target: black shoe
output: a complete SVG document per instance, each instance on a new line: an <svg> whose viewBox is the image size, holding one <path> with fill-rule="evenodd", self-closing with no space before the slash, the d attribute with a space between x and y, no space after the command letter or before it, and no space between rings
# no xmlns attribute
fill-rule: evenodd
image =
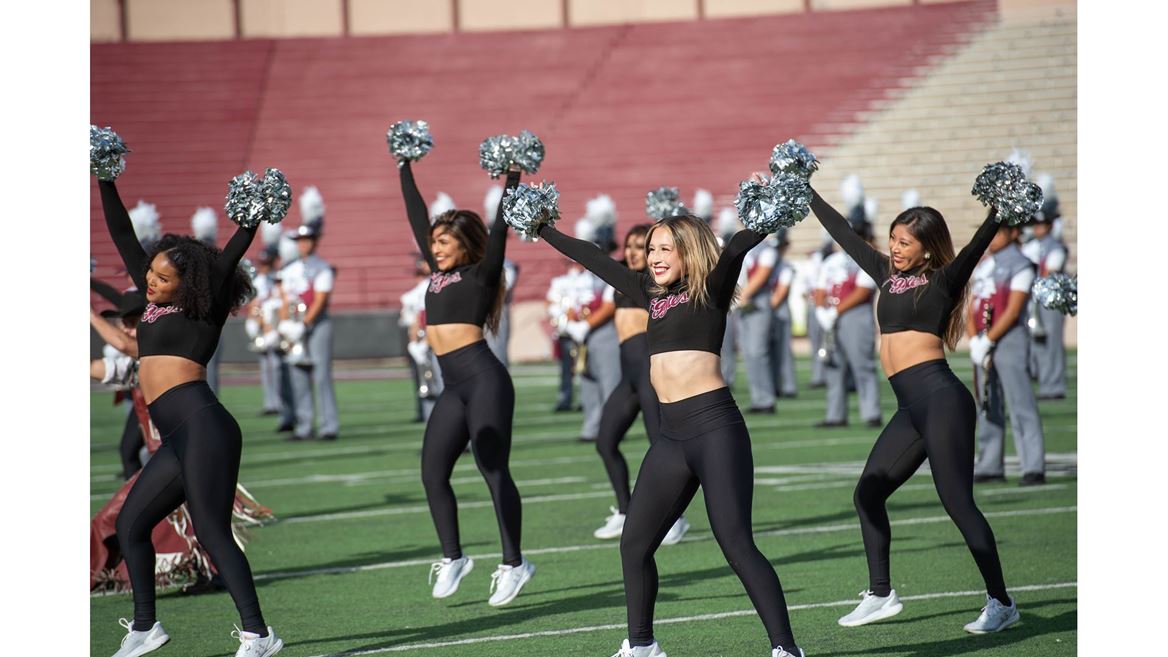
<svg viewBox="0 0 1168 657"><path fill-rule="evenodd" d="M312 435L304 437L298 436L294 433L283 439L288 442L300 442L309 441L313 439Z"/></svg>
<svg viewBox="0 0 1168 657"><path fill-rule="evenodd" d="M1044 485L1046 482L1044 473L1024 473L1019 483L1019 486L1029 486Z"/></svg>
<svg viewBox="0 0 1168 657"><path fill-rule="evenodd" d="M325 434L320 436L319 440L324 441L336 441L338 437L334 432L329 434Z"/></svg>
<svg viewBox="0 0 1168 657"><path fill-rule="evenodd" d="M281 412L277 409L265 409L258 414L261 416L268 416L277 415Z"/></svg>
<svg viewBox="0 0 1168 657"><path fill-rule="evenodd" d="M1007 480L1004 474L993 475L985 474L975 474L973 478L974 483L1006 482Z"/></svg>
<svg viewBox="0 0 1168 657"><path fill-rule="evenodd" d="M782 398L786 398L791 399L797 398L798 394L795 392L791 392L789 393L781 393L780 397Z"/></svg>
<svg viewBox="0 0 1168 657"><path fill-rule="evenodd" d="M1067 398L1065 394L1047 394L1045 395L1038 395L1037 398L1039 400L1059 400Z"/></svg>
<svg viewBox="0 0 1168 657"><path fill-rule="evenodd" d="M815 428L838 428L847 427L849 423L845 420L839 421L828 421L824 420L824 421L819 422L814 425Z"/></svg>
<svg viewBox="0 0 1168 657"><path fill-rule="evenodd" d="M285 422L280 424L274 431L278 433L291 432L294 428L294 424Z"/></svg>
<svg viewBox="0 0 1168 657"><path fill-rule="evenodd" d="M572 407L568 404L559 404L553 408L553 412L555 413L572 412Z"/></svg>
<svg viewBox="0 0 1168 657"><path fill-rule="evenodd" d="M578 442L587 443L595 443L598 438L595 437L578 436Z"/></svg>
<svg viewBox="0 0 1168 657"><path fill-rule="evenodd" d="M814 382L810 384L810 388L815 389L823 388L827 387L825 382L820 382L816 383Z"/></svg>
<svg viewBox="0 0 1168 657"><path fill-rule="evenodd" d="M874 418L866 421L866 426L870 428L879 428L883 426L882 418Z"/></svg>
<svg viewBox="0 0 1168 657"><path fill-rule="evenodd" d="M773 405L768 407L752 407L747 410L747 414L765 414L774 415L775 413L775 409Z"/></svg>

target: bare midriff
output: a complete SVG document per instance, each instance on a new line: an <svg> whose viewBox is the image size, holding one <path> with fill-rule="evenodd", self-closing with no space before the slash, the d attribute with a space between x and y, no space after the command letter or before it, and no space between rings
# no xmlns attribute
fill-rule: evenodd
<svg viewBox="0 0 1168 657"><path fill-rule="evenodd" d="M647 331L649 316L648 311L638 308L617 308L615 311L614 320L619 342L623 343L628 339Z"/></svg>
<svg viewBox="0 0 1168 657"><path fill-rule="evenodd" d="M180 356L163 355L141 357L139 364L139 386L148 405L171 388L188 382L206 379L206 367L193 360Z"/></svg>
<svg viewBox="0 0 1168 657"><path fill-rule="evenodd" d="M923 362L945 358L944 345L940 337L930 333L918 331L903 331L880 335L880 360L886 377L890 377L903 370Z"/></svg>
<svg viewBox="0 0 1168 657"><path fill-rule="evenodd" d="M671 403L727 386L721 374L719 356L710 352L695 350L684 350L655 354L650 357L650 374L651 382L661 403Z"/></svg>
<svg viewBox="0 0 1168 657"><path fill-rule="evenodd" d="M483 327L473 324L454 323L450 324L431 325L426 327L426 333L427 341L436 355L441 356L484 339Z"/></svg>

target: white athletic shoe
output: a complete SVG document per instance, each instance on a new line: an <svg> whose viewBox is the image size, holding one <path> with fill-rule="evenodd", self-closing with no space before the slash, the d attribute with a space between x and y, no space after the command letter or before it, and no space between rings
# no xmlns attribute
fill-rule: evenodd
<svg viewBox="0 0 1168 657"><path fill-rule="evenodd" d="M680 542L690 527L690 523L683 516L679 516L662 541L661 545L673 545Z"/></svg>
<svg viewBox="0 0 1168 657"><path fill-rule="evenodd" d="M605 524L594 532L594 537L600 539L608 539L619 538L622 534L626 516L614 507L610 507L611 515L606 518Z"/></svg>
<svg viewBox="0 0 1168 657"><path fill-rule="evenodd" d="M624 639L620 649L611 657L667 657L666 653L662 651L657 642L655 640L650 646L636 647L631 647L628 639Z"/></svg>
<svg viewBox="0 0 1168 657"><path fill-rule="evenodd" d="M521 565L513 567L501 563L493 574L490 589L492 594L488 601L491 606L500 606L508 604L516 597L522 588L532 577L536 567L523 557Z"/></svg>
<svg viewBox="0 0 1168 657"><path fill-rule="evenodd" d="M268 625L268 636L262 637L255 633L241 630L237 627L230 635L240 640L240 646L234 657L271 657L280 651L284 645L282 640L277 636L272 627Z"/></svg>
<svg viewBox="0 0 1168 657"><path fill-rule="evenodd" d="M782 646L772 649L772 653L771 657L805 657L803 650L797 647L797 654L786 650L781 647Z"/></svg>
<svg viewBox="0 0 1168 657"><path fill-rule="evenodd" d="M1012 603L1008 606L1002 605L998 600L987 594L987 602L977 620L964 626L965 631L976 634L990 633L999 631L1020 620L1020 616L1013 598L1009 599Z"/></svg>
<svg viewBox="0 0 1168 657"><path fill-rule="evenodd" d="M169 636L158 621L147 631L136 631L132 629L132 623L123 617L117 622L127 630L127 634L122 640L120 648L112 657L136 657L152 652L168 642Z"/></svg>
<svg viewBox="0 0 1168 657"><path fill-rule="evenodd" d="M458 589L461 579L473 570L474 562L468 557L464 556L458 559L443 558L441 561L432 563L429 582L433 584L432 597L437 598L445 598L454 594Z"/></svg>
<svg viewBox="0 0 1168 657"><path fill-rule="evenodd" d="M850 613L838 619L838 624L845 627L855 627L892 617L900 613L903 606L893 588L888 596L882 597L874 595L869 589L859 593L863 601Z"/></svg>

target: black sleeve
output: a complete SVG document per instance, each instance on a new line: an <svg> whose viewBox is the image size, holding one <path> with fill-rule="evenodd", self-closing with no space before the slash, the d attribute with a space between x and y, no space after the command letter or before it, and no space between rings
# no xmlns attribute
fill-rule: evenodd
<svg viewBox="0 0 1168 657"><path fill-rule="evenodd" d="M232 277L236 268L250 246L257 232L258 224L250 228L239 227L225 246L214 266L212 274L213 289L221 289Z"/></svg>
<svg viewBox="0 0 1168 657"><path fill-rule="evenodd" d="M998 230L1000 225L997 219L996 209L991 209L986 218L969 243L955 256L954 260L947 265L941 270L945 284L950 296L954 296L968 281L974 269Z"/></svg>
<svg viewBox="0 0 1168 657"><path fill-rule="evenodd" d="M593 243L568 237L550 226L544 225L539 229L539 235L549 244L596 275L635 302L639 307L648 308L649 300L646 290L648 275L643 273L632 271L619 262L607 256Z"/></svg>
<svg viewBox="0 0 1168 657"><path fill-rule="evenodd" d="M422 256L430 266L431 271L438 271L437 265L430 250L430 221L427 206L415 183L410 162L403 163L399 169L403 198L406 206L407 214L417 244Z"/></svg>
<svg viewBox="0 0 1168 657"><path fill-rule="evenodd" d="M146 291L145 271L147 267L147 255L138 240L128 213L121 200L113 181L98 180L98 184L102 201L103 212L110 235L122 259L128 273L139 290Z"/></svg>
<svg viewBox="0 0 1168 657"><path fill-rule="evenodd" d="M888 276L888 257L877 250L855 233L848 221L832 207L813 189L811 207L820 222L839 245L879 286Z"/></svg>
<svg viewBox="0 0 1168 657"><path fill-rule="evenodd" d="M91 290L114 305L116 306L120 305L123 295L112 286L98 279L91 277Z"/></svg>
<svg viewBox="0 0 1168 657"><path fill-rule="evenodd" d="M484 256L476 270L482 282L492 284L498 281L502 271L504 261L508 226L503 219L503 202L501 197L493 223L490 228L490 232ZM504 198L508 191L518 186L520 180L521 172L508 172L504 193Z"/></svg>
<svg viewBox="0 0 1168 657"><path fill-rule="evenodd" d="M712 300L719 308L728 308L732 300L743 261L747 253L765 239L766 235L747 229L736 232L724 248L717 263L709 276L706 285Z"/></svg>

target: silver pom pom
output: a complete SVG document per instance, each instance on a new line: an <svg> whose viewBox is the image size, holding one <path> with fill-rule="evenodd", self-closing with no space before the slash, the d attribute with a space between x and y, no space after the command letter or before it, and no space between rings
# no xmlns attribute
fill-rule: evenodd
<svg viewBox="0 0 1168 657"><path fill-rule="evenodd" d="M541 140L533 133L527 130L522 130L516 139L516 147L514 155L514 161L526 174L532 174L537 172L545 156L545 149Z"/></svg>
<svg viewBox="0 0 1168 657"><path fill-rule="evenodd" d="M533 185L522 183L515 188L507 190L503 199L503 217L506 223L514 229L527 241L535 241L538 237L538 229L545 224L553 226L560 216L558 205L559 193L554 183L540 183Z"/></svg>
<svg viewBox="0 0 1168 657"><path fill-rule="evenodd" d="M679 215L686 214L689 210L681 203L678 187L661 187L646 193L646 211L647 215L657 220Z"/></svg>
<svg viewBox="0 0 1168 657"><path fill-rule="evenodd" d="M790 228L807 216L810 211L811 189L808 179L799 173L788 173L780 172L762 184L753 180L742 181L735 202L739 217L746 228L762 234L772 233L781 228Z"/></svg>
<svg viewBox="0 0 1168 657"><path fill-rule="evenodd" d="M90 125L90 151L91 173L104 181L113 181L121 174L125 167L124 154L130 152L123 142L122 138L109 127L99 129L96 125Z"/></svg>
<svg viewBox="0 0 1168 657"><path fill-rule="evenodd" d="M1073 316L1077 314L1077 277L1061 273L1053 273L1035 280L1032 288L1032 292L1039 304L1048 309L1055 310L1063 314L1068 314Z"/></svg>
<svg viewBox="0 0 1168 657"><path fill-rule="evenodd" d="M252 171L246 171L232 179L229 183L228 194L226 198L225 213L230 220L243 227L248 228L256 226L264 219L265 209L262 197L258 190L261 183Z"/></svg>
<svg viewBox="0 0 1168 657"><path fill-rule="evenodd" d="M535 134L524 129L518 136L502 134L486 138L480 146L480 166L490 174L493 179L503 174L514 164L528 174L537 172L542 162L545 152L543 143Z"/></svg>
<svg viewBox="0 0 1168 657"><path fill-rule="evenodd" d="M782 172L796 175L805 179L809 180L811 176L818 168L818 160L806 147L792 139L784 143L776 145L773 149L770 164L770 169L774 175Z"/></svg>
<svg viewBox="0 0 1168 657"><path fill-rule="evenodd" d="M390 153L398 159L399 167L407 161L414 161L419 160L433 148L433 141L427 122L422 120L416 121L403 120L391 125L387 132L387 141Z"/></svg>
<svg viewBox="0 0 1168 657"><path fill-rule="evenodd" d="M291 186L286 182L284 174L277 168L267 168L263 180L260 184L260 191L266 211L265 220L273 224L280 223L287 214L292 200Z"/></svg>
<svg viewBox="0 0 1168 657"><path fill-rule="evenodd" d="M1027 221L1042 207L1043 197L1041 187L1027 180L1021 165L1005 162L997 162L985 166L977 178L971 192L982 204L996 208L999 216L997 220L1006 222L1010 225L1017 225Z"/></svg>

